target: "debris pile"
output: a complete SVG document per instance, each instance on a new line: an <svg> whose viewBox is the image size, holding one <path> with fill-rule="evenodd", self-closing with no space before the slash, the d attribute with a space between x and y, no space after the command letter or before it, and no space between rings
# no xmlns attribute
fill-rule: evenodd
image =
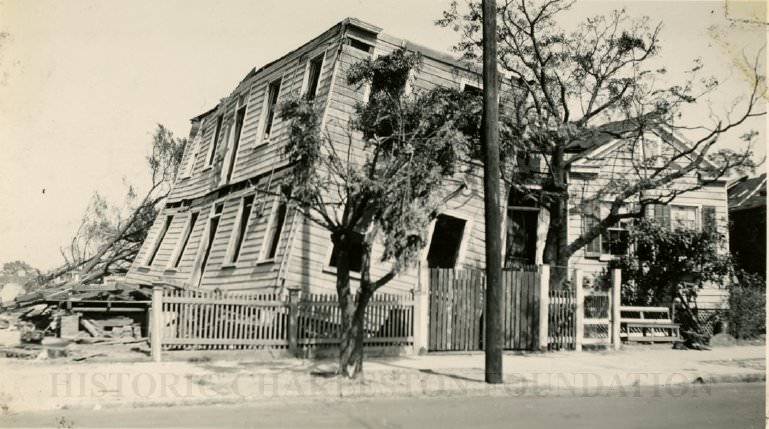
<svg viewBox="0 0 769 429"><path fill-rule="evenodd" d="M71 357L75 360L83 360L84 353L69 353L73 350L67 344L100 345L134 344L145 342L149 327L148 318L152 292L150 288L120 283L111 283L102 285L63 286L43 289L16 297L13 301L0 305L0 357L37 358Z"/></svg>

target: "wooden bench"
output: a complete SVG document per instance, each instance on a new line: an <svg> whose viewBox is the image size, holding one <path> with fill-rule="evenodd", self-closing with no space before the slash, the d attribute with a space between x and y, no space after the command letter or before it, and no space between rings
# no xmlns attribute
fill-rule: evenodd
<svg viewBox="0 0 769 429"><path fill-rule="evenodd" d="M670 316L669 309L665 307L621 306L620 311L621 312L620 319L621 326L620 333L620 337L626 341L649 342L674 342L681 341L679 324L673 322Z"/></svg>

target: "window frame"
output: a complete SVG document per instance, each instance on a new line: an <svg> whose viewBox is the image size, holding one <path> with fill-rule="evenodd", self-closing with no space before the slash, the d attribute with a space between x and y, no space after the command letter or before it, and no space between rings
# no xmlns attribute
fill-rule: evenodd
<svg viewBox="0 0 769 429"><path fill-rule="evenodd" d="M314 101L317 95L323 76L326 63L326 51L324 51L319 54L309 59L306 64L301 93L304 99L310 101ZM313 67L314 64L318 64L317 76L317 80L315 84L315 88L312 94L310 94L310 90ZM319 64L315 62L319 60Z"/></svg>
<svg viewBox="0 0 769 429"><path fill-rule="evenodd" d="M283 232L288 215L288 203L281 201L281 196L277 196L274 201L270 216L262 241L262 246L260 250L260 254L258 263L265 263L275 261ZM277 216L281 206L285 207L282 220L280 224L280 229L276 228ZM271 257L269 253L274 246L275 252Z"/></svg>
<svg viewBox="0 0 769 429"><path fill-rule="evenodd" d="M237 213L235 218L234 227L231 233L226 252L223 267L237 265L240 260L243 245L244 245L250 227L253 221L251 217L255 214L256 197L254 193L249 193L241 197ZM251 200L248 216L244 219L244 215L246 204L245 204L249 197Z"/></svg>
<svg viewBox="0 0 769 429"><path fill-rule="evenodd" d="M156 261L157 255L168 232L173 222L175 215L173 214L167 214L163 223L160 230L153 241L152 250L147 256L145 260L144 266L148 267L152 267L155 261Z"/></svg>
<svg viewBox="0 0 769 429"><path fill-rule="evenodd" d="M455 263L455 269L465 264L466 256L472 236L474 224L474 218L458 210L452 209L447 209L441 211L430 223L428 230L429 231L425 245L420 254L419 261L423 262L426 267L430 246L431 246L438 215L445 215L460 219L465 221L465 226L463 232L462 238Z"/></svg>
<svg viewBox="0 0 769 429"><path fill-rule="evenodd" d="M216 149L218 145L218 141L221 137L221 133L224 117L225 114L221 113L217 115L216 121L214 121L214 131L213 135L209 144L209 152L207 157L206 168L212 167L215 156Z"/></svg>
<svg viewBox="0 0 769 429"><path fill-rule="evenodd" d="M240 141L243 137L242 133L248 113L248 109L247 94L243 94L239 98L232 116L232 124L228 127L227 140L227 150L223 162L223 167L221 173L221 183L226 184L230 183L232 176L237 165L237 158L240 147L241 149ZM243 111L243 118L240 124L240 129L238 129L238 117L241 111Z"/></svg>
<svg viewBox="0 0 769 429"><path fill-rule="evenodd" d="M184 169L180 178L185 179L189 178L193 175L194 169L198 155L200 151L202 144L203 137L205 133L205 128L208 124L206 119L203 119L199 127L193 140L192 150L189 155L187 160L187 164L185 164Z"/></svg>
<svg viewBox="0 0 769 429"><path fill-rule="evenodd" d="M631 249L628 245L624 254L615 254L611 252L611 241L607 240L610 231L624 231L629 234L632 219L619 219L616 224L609 227L583 247L583 256L587 259L598 259L602 261L607 261L617 259L628 254ZM594 201L589 205L589 209L595 223L600 223L608 214L612 203L608 201ZM620 207L620 213L627 213L635 209L636 201L628 201ZM587 218L583 210L581 217L581 234L585 232ZM597 253L595 250L596 245L594 244L597 240ZM593 214L597 212L597 216Z"/></svg>
<svg viewBox="0 0 769 429"><path fill-rule="evenodd" d="M185 224L185 228L168 262L167 269L175 270L179 267L185 251L188 245L198 220L200 217L200 210L195 211L191 211Z"/></svg>
<svg viewBox="0 0 769 429"><path fill-rule="evenodd" d="M333 242L329 237L330 244L326 252L325 261L323 267L323 271L334 273L338 272L337 271L337 266L333 265L332 264L334 253L335 246ZM350 271L351 276L354 274L356 279L360 277L360 270L354 270L351 266ZM354 232L361 237L361 246L365 238L367 232ZM361 266L362 269L362 263Z"/></svg>
<svg viewBox="0 0 769 429"><path fill-rule="evenodd" d="M285 81L285 75L279 77L268 81L265 86L263 104L259 130L257 147L264 144L269 144L275 131L277 116L276 108L279 103L282 92L282 87ZM273 93L271 89L276 88L275 102L271 103ZM266 130L269 122L269 132ZM272 119L270 121L270 115L272 115Z"/></svg>
<svg viewBox="0 0 769 429"><path fill-rule="evenodd" d="M208 260L204 261L207 247L212 247L220 231L221 223L221 218L224 212L225 200L217 200L212 203L201 239L196 252L196 256L190 278L190 285L198 288L201 284L207 268L203 265L207 265L210 261L210 249ZM216 230L213 237L210 237L211 229L211 225L214 218L218 218ZM218 214L216 210L218 206L221 206L221 210Z"/></svg>
<svg viewBox="0 0 769 429"><path fill-rule="evenodd" d="M694 228L686 228L696 231L702 231L702 204L695 204L674 202L667 205L670 207L670 228L674 230L682 226L679 223L681 222L675 219L674 218L674 213L676 209L693 209L695 217L694 220Z"/></svg>

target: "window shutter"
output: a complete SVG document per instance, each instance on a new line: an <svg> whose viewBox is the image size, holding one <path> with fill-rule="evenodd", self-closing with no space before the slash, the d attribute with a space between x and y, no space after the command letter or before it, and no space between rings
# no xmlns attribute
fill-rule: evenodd
<svg viewBox="0 0 769 429"><path fill-rule="evenodd" d="M584 209L582 218L583 222L583 232L587 231L599 222L595 212L599 210L593 206L589 206ZM601 244L602 238L600 234L595 238L586 244L585 251L585 257L598 257L601 253Z"/></svg>
<svg viewBox="0 0 769 429"><path fill-rule="evenodd" d="M669 205L662 205L658 204L654 206L654 219L661 225L669 228L671 224L671 220L670 207Z"/></svg>
<svg viewBox="0 0 769 429"><path fill-rule="evenodd" d="M710 231L714 231L717 229L716 212L716 206L703 206L702 208L703 230Z"/></svg>

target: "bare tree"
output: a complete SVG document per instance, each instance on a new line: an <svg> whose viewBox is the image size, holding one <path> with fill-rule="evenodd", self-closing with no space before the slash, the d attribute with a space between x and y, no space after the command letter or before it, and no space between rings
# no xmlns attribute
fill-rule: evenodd
<svg viewBox="0 0 769 429"><path fill-rule="evenodd" d="M150 187L142 194L137 194L133 187L129 185L124 206L111 205L99 192L95 193L84 214L78 229L67 247L61 249L65 264L43 275L41 280L43 284L53 282L70 273L78 273L75 279L68 279L68 284L89 283L97 281L109 274L117 272L125 272L136 256L165 199L168 195L179 168L187 141L182 138L176 138L170 130L159 124L153 134L152 151L147 158L150 176Z"/></svg>
<svg viewBox="0 0 769 429"><path fill-rule="evenodd" d="M699 78L702 62L696 61L682 85L662 86L665 68L654 68L652 59L658 56L662 24L650 25L649 18L631 19L623 9L586 19L575 31L566 33L557 21L559 15L572 6L573 1L555 0L542 1L510 0L498 8L499 65L509 76L510 123L517 138L502 174L509 186L528 194L549 212L549 224L543 259L545 263L565 267L573 254L622 219L643 217L648 205L668 203L681 194L695 190L721 179L729 172L754 168L752 147L755 132L742 135L743 145L736 149L719 149L716 145L723 134L743 124L746 119L765 113L756 109L765 91L764 77L759 73L760 53L754 62L752 89L747 95L736 100L726 117L683 118L683 106L705 102L719 84L718 80ZM623 150L614 151L595 161L614 166L609 177L601 177L601 189L581 195L575 200L569 193L567 174L570 164L588 149L614 140L626 143ZM455 0L437 23L461 31L462 40L456 47L467 59L477 59L480 52L480 2L470 1L462 13ZM566 236L569 214L583 213L596 203L611 200L609 209L571 240ZM525 154L539 154L546 166L539 175L512 167ZM688 135L699 130L700 136L686 143L679 135L685 131ZM698 174L701 180L693 181L680 180ZM562 273L552 276L555 284L562 280ZM528 186L533 182L542 186L534 191Z"/></svg>

